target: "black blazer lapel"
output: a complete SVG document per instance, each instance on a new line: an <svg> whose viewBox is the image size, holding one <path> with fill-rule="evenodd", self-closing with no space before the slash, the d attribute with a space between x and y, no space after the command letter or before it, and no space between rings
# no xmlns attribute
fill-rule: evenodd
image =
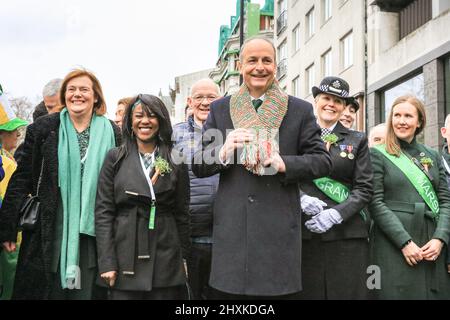
<svg viewBox="0 0 450 320"><path fill-rule="evenodd" d="M149 186L144 172L142 168L139 154L138 150L135 145L131 150L127 157L122 164L122 170L124 170L124 178L126 179L125 186L125 192L132 196L134 192L134 194L151 199L150 187Z"/></svg>
<svg viewBox="0 0 450 320"><path fill-rule="evenodd" d="M346 139L345 138L349 133L349 129L348 129L341 124L340 121L338 121L335 127L332 132L332 133L337 135L339 139L336 141L336 145L337 144L342 141Z"/></svg>

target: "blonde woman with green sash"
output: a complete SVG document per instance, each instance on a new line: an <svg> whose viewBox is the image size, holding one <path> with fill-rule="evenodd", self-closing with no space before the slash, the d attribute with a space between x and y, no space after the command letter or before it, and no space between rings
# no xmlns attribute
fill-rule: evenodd
<svg viewBox="0 0 450 320"><path fill-rule="evenodd" d="M387 131L386 144L377 146L371 149L371 154L374 176L374 195L370 206L370 210L374 223L371 236L372 263L379 267L380 274L376 292L379 299L449 299L450 277L446 269L445 247L448 243L450 230L450 196L443 167L437 152L417 142L416 137L424 129L426 122L425 110L421 101L412 96L403 96L396 99L392 107L387 123Z"/></svg>

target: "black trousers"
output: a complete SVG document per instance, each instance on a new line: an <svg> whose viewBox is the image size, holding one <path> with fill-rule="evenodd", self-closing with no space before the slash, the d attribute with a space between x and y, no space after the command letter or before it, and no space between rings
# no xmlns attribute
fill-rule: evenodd
<svg viewBox="0 0 450 320"><path fill-rule="evenodd" d="M303 240L302 263L302 278L303 290L299 295L301 299L308 300L355 300L370 299L369 292L366 282L368 278L367 272L369 251L367 239L345 239L333 241L321 241L320 236L314 235L311 240Z"/></svg>
<svg viewBox="0 0 450 320"><path fill-rule="evenodd" d="M57 271L54 275L53 286L49 298L51 300L103 300L107 298L107 290L94 284L98 273L97 267L90 266L89 260L90 260L88 247L90 242L95 241L94 238L86 237L81 236L80 239L80 258L79 262L81 281L81 289L63 289L61 283L60 267L58 266Z"/></svg>
<svg viewBox="0 0 450 320"><path fill-rule="evenodd" d="M191 300L202 300L207 299L210 289L208 285L211 267L212 253L212 244L201 244L193 243L191 247L191 252L190 256L187 260L188 277L188 281L191 291Z"/></svg>
<svg viewBox="0 0 450 320"><path fill-rule="evenodd" d="M185 285L168 287L159 288L155 288L151 291L131 291L117 290L111 289L109 299L112 300L187 300L187 289Z"/></svg>

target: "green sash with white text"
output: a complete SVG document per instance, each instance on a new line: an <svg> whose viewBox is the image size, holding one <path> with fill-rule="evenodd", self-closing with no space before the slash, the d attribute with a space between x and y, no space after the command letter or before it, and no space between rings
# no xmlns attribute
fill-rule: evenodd
<svg viewBox="0 0 450 320"><path fill-rule="evenodd" d="M327 177L322 178L313 180L314 183L317 187L321 191L332 200L338 203L344 202L349 196L350 190L346 186L341 183L337 181Z"/></svg>
<svg viewBox="0 0 450 320"><path fill-rule="evenodd" d="M332 200L339 204L345 201L349 197L350 191L345 185L337 181L327 177L317 179L313 180L313 181L317 188L321 191L328 197ZM360 214L365 222L367 218L366 213L362 210Z"/></svg>
<svg viewBox="0 0 450 320"><path fill-rule="evenodd" d="M377 146L373 147L379 151L404 173L404 174L412 184L422 198L429 207L433 213L434 218L437 218L439 215L439 202L437 196L431 183L427 176L402 152L399 157L397 157L388 153L385 148L385 145L379 145Z"/></svg>

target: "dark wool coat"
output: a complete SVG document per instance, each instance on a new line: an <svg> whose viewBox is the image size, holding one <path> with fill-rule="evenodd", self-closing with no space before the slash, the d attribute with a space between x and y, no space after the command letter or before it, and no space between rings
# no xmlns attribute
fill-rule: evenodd
<svg viewBox="0 0 450 320"><path fill-rule="evenodd" d="M364 133L347 129L338 121L332 133L338 136L337 142L329 148L333 166L332 172L329 177L344 184L351 191L347 199L339 205L329 198L311 182L300 183L301 189L307 195L316 197L327 203L326 209L333 208L339 212L343 219L342 223L334 226L323 234L316 234L309 231L304 225L311 217L303 213L303 245L304 253L302 261L303 267L304 290L301 295L303 299L363 299L367 298L366 277L366 271L368 264L368 234L370 221L369 217L363 218L359 212L370 202L372 195L372 168L370 160L367 138ZM347 146L351 146L354 159L340 156L343 148L348 155ZM313 237L322 244L312 242ZM322 296L318 297L318 291L322 291ZM329 244L332 240L338 243Z"/></svg>
<svg viewBox="0 0 450 320"><path fill-rule="evenodd" d="M220 172L219 187L214 207L213 253L210 285L216 289L232 294L262 296L272 296L290 294L301 290L301 236L298 182L328 175L331 168L331 160L320 137L320 131L313 113L312 105L302 100L289 96L288 109L279 129L280 154L286 165L286 173L267 176L257 176L246 170L242 165L232 164L226 166L219 164L218 153L229 131L234 129L230 114L230 96L212 102L209 115L203 129L217 129L221 135L212 141L205 136L203 150L195 154L193 170L198 177L209 176ZM211 153L214 159L214 164L207 164L207 157Z"/></svg>
<svg viewBox="0 0 450 320"><path fill-rule="evenodd" d="M150 189L142 168L138 151L135 145L131 152L115 166L118 156L118 148L112 149L105 159L99 178L96 202L96 233L99 267L99 272L118 271L118 276L114 289L121 290L144 291L151 291L155 287L171 287L184 284L186 280L182 257L187 258L190 246L189 205L189 179L186 165L182 164L173 166L171 172L159 177L154 187L156 202L155 225L153 230L149 230L149 216L151 204L151 196Z"/></svg>
<svg viewBox="0 0 450 320"><path fill-rule="evenodd" d="M429 173L433 178L432 184L439 200L439 222L431 218L431 211L415 188L400 169L376 149L371 149L374 177L374 195L369 207L374 223L371 236L371 251L372 263L380 267L381 271L381 289L378 293L381 299L450 299L450 276L447 272L446 257L445 258L446 246L444 246L439 257L436 261L422 261L412 268L408 265L402 253L401 248L410 238L420 247L424 246L431 238L440 239L448 244L450 229L450 196L444 170L437 152L414 141L410 144L401 141L402 150L406 151L410 156L420 159L422 153L433 160L434 165L429 169Z"/></svg>
<svg viewBox="0 0 450 320"><path fill-rule="evenodd" d="M20 207L28 194L35 194L41 168L42 160L44 165L39 193L41 203L40 212L40 217L33 232L24 231L17 267L13 299L47 299L54 285L55 277L51 271L53 255L55 224L58 203L60 198L60 191L58 185L58 138L60 121L59 112L41 117L34 123L28 126L24 143L23 153L17 169L11 179L0 214L0 242L11 241L16 241ZM116 145L120 144L121 140L119 128L111 122L116 139Z"/></svg>

